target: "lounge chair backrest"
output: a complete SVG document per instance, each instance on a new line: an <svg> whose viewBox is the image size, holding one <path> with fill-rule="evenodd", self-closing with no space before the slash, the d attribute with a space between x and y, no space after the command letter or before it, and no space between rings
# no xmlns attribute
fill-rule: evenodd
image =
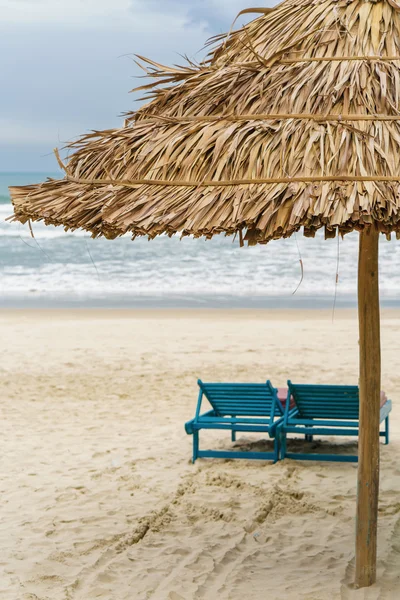
<svg viewBox="0 0 400 600"><path fill-rule="evenodd" d="M257 416L262 417L281 416L283 412L281 405L277 397L277 392L269 381L263 384L245 383L204 383L199 380L199 386L210 403L215 412L219 416L229 415L242 416Z"/></svg>
<svg viewBox="0 0 400 600"><path fill-rule="evenodd" d="M304 418L337 419L359 419L359 386L330 385L320 385L294 384L288 381L289 388L294 398L300 417Z"/></svg>

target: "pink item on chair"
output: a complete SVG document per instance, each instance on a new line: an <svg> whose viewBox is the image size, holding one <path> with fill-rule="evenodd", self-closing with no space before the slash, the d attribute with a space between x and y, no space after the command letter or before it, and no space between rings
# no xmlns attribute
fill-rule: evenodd
<svg viewBox="0 0 400 600"><path fill-rule="evenodd" d="M278 389L277 387L278 393L278 398L280 401L282 405L283 409L285 409L288 390L288 388L286 387L279 387ZM290 403L290 409L291 409L295 408L295 403L293 397L294 396L291 396Z"/></svg>

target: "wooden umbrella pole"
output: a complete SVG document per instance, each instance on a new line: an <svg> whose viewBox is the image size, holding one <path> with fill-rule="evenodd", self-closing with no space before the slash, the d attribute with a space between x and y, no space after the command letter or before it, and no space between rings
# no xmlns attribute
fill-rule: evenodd
<svg viewBox="0 0 400 600"><path fill-rule="evenodd" d="M358 293L359 327L360 374L359 386L360 392L359 454L358 473L356 541L356 575L355 586L359 588L372 585L376 580L377 530L379 479L379 443L381 368L379 290L378 271L378 253L379 231L372 227L364 230L360 233L359 252Z"/></svg>

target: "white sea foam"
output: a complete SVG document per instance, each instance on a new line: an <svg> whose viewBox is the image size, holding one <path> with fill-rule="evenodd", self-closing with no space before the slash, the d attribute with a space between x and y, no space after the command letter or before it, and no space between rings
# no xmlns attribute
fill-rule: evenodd
<svg viewBox="0 0 400 600"><path fill-rule="evenodd" d="M304 238L300 234L287 240L272 242L266 246L239 248L237 241L219 236L210 241L161 237L149 243L144 238L132 242L128 236L112 241L91 239L88 233L80 231L65 233L62 228L47 227L42 223L33 223L35 239L32 239L28 226L3 222L12 212L11 204L0 204L0 300L14 295L29 298L33 296L66 296L83 299L101 297L106 305L116 295L129 298L148 296L158 298L160 304L169 297L191 298L193 304L200 302L203 296L221 296L241 299L249 304L258 297L274 297L278 306L280 298L290 298L301 278L300 256L304 267L304 277L295 298L324 297L333 303L339 251L339 283L337 289L339 299L347 297L355 299L357 276L358 234L350 234L342 240L324 240L322 231L313 239ZM394 240L390 244L382 237L380 251L380 277L382 298L400 298L400 243Z"/></svg>
<svg viewBox="0 0 400 600"><path fill-rule="evenodd" d="M30 238L32 237L28 224L23 225L16 222L5 221L13 214L12 204L6 204L0 204L0 236ZM31 224L34 235L37 239L51 239L69 236L84 237L89 235L83 231L65 232L63 227L45 226L44 223L37 222Z"/></svg>

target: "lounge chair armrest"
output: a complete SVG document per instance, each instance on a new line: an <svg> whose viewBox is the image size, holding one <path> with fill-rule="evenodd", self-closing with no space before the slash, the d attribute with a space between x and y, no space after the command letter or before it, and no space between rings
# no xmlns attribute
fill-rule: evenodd
<svg viewBox="0 0 400 600"><path fill-rule="evenodd" d="M281 417L273 423L270 427L269 433L270 437L275 437L277 428L281 426L285 423L285 415ZM298 412L298 408L294 408L290 410L288 414L288 418L289 418Z"/></svg>
<svg viewBox="0 0 400 600"><path fill-rule="evenodd" d="M380 420L381 422L388 416L392 409L392 403L390 399L387 399L380 409Z"/></svg>
<svg viewBox="0 0 400 600"><path fill-rule="evenodd" d="M185 430L188 435L192 435L193 433L193 426L195 419L193 419L185 423Z"/></svg>
<svg viewBox="0 0 400 600"><path fill-rule="evenodd" d="M296 406L295 408L291 409L284 417L284 422L286 425L288 421L292 418L299 414L299 411Z"/></svg>
<svg viewBox="0 0 400 600"><path fill-rule="evenodd" d="M284 416L282 416L271 425L269 429L269 435L271 438L275 437L277 428L283 424L284 420Z"/></svg>
<svg viewBox="0 0 400 600"><path fill-rule="evenodd" d="M196 417L193 419L185 423L185 430L188 435L189 435L193 434L194 430L193 425L199 421L203 417L210 416L210 417L215 415L215 411L214 410L210 410L196 418Z"/></svg>

